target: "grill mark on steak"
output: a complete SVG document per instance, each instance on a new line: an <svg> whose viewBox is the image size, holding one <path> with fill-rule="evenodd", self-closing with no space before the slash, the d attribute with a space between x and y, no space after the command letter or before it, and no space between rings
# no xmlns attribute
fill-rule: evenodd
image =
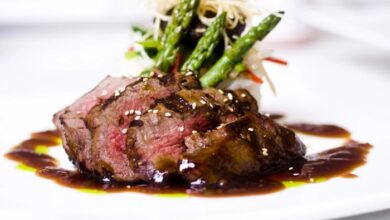
<svg viewBox="0 0 390 220"><path fill-rule="evenodd" d="M192 108L191 104L189 103L183 98L175 93L166 98L162 99L156 101L155 105L156 105L160 103L164 104L165 107L169 109L178 113L185 113L189 112Z"/></svg>
<svg viewBox="0 0 390 220"><path fill-rule="evenodd" d="M129 127L140 127L144 125L142 124L144 124L142 120L134 120L130 123Z"/></svg>
<svg viewBox="0 0 390 220"><path fill-rule="evenodd" d="M101 108L104 109L118 98L121 94L118 95L118 96L114 94L115 95L111 95L108 99L104 100L102 100L102 104ZM125 91L127 88L127 87L131 87L142 82L142 78L139 78L136 80L132 83L131 83L125 87Z"/></svg>

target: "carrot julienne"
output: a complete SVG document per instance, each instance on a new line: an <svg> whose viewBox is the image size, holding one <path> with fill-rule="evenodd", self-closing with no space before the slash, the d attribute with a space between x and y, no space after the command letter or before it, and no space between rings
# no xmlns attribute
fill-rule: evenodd
<svg viewBox="0 0 390 220"><path fill-rule="evenodd" d="M264 82L261 78L250 70L248 68L247 73L247 74L251 79L251 80L259 84L263 84Z"/></svg>
<svg viewBox="0 0 390 220"><path fill-rule="evenodd" d="M279 64L284 65L288 65L288 62L284 60L278 58L272 57L268 57L264 59L264 60Z"/></svg>

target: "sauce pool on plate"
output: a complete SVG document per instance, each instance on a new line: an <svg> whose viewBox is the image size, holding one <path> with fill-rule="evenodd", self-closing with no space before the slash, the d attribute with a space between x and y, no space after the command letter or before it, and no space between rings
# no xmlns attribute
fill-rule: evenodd
<svg viewBox="0 0 390 220"><path fill-rule="evenodd" d="M215 197L222 196L253 195L270 193L297 186L309 183L323 182L331 178L338 177L353 178L357 176L350 173L356 168L366 163L366 157L371 148L370 144L353 141L347 141L344 145L313 155L309 155L304 158L298 159L284 168L275 170L266 175L261 176L255 175L247 178L229 182L221 180L217 185L204 186L200 187L189 185L179 178L173 179L167 184L163 185L143 183L142 182L129 184L121 183L107 179L99 179L88 173L84 173L77 170L69 170L59 167L56 159L48 154L47 148L61 145L59 134L55 131L45 131L32 134L30 139L24 141L15 147L8 153L5 156L10 159L19 162L24 167L31 171L35 171L38 176L49 179L61 185L77 189L86 192L122 192L126 191L170 195L191 194L199 196Z"/></svg>

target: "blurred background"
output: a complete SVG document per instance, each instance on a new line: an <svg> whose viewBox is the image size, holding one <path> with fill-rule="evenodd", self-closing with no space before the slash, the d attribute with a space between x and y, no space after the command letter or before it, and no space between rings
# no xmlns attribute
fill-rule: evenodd
<svg viewBox="0 0 390 220"><path fill-rule="evenodd" d="M40 117L32 118L25 114L32 108L38 109L44 115L50 115L82 94L88 89L93 87L107 74L117 74L126 51L129 45L131 24L151 24L151 14L147 9L147 0L0 0L0 99L12 106L12 111L20 111L20 120L27 119L31 122L25 125L25 131L45 129L51 126L50 117L43 124ZM390 63L390 0L256 0L257 4L272 11L283 10L288 13L280 26L267 39L267 45L275 50L275 56L289 61L289 68L270 68L277 84L292 72L298 87L307 80L310 84L304 86L310 91L320 90L331 92L332 86L323 82L328 81L327 73L337 70L341 73L353 73L366 80L369 86L370 80L383 81L376 89L385 91L389 87ZM19 129L12 125L13 121L7 118L7 109L1 109L0 118L0 133L17 133ZM338 95L345 96L345 100L359 102L359 97L353 97L353 89L360 89L362 85L353 85L353 77L350 84L347 80L333 82L340 84L348 84L344 93ZM350 218L353 219L390 219L389 211L373 215ZM389 94L379 93L369 98L388 101ZM56 104L50 105L49 100Z"/></svg>
<svg viewBox="0 0 390 220"><path fill-rule="evenodd" d="M66 94L70 92L67 86L61 83L75 75L88 85L74 84L75 95L89 88L105 75L115 73L117 65L129 43L130 24L146 24L151 22L146 0L0 0L0 71L2 76L11 75L15 76L0 81L0 93L25 97L26 94L22 88L32 83L41 84L45 78L45 85L35 86L34 91L29 91L28 95L36 96L47 95L48 91L54 90L58 93ZM322 51L325 58L342 56L344 60L346 52L356 60L350 61L359 63L366 59L375 68L389 69L390 57L390 0L254 0L255 3L270 10L284 10L288 13L280 26L266 40L273 43L268 45L276 50L276 55L280 54L288 59L293 48L305 48L315 51ZM88 80L93 75L97 80Z"/></svg>

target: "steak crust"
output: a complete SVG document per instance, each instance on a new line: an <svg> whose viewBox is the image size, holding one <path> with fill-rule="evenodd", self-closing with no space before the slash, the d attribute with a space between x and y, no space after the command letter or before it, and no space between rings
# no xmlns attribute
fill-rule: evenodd
<svg viewBox="0 0 390 220"><path fill-rule="evenodd" d="M64 148L70 158L79 169L89 172L99 177L107 177L123 182L145 181L150 182L163 182L165 178L172 175L179 176L190 183L214 184L223 179L225 180L240 177L265 174L275 167L280 167L305 154L305 147L292 131L278 124L269 118L259 113L256 101L246 90L225 91L212 88L201 89L196 77L156 72L149 78L106 77L99 85L67 107L54 115L53 121L61 135Z"/></svg>

